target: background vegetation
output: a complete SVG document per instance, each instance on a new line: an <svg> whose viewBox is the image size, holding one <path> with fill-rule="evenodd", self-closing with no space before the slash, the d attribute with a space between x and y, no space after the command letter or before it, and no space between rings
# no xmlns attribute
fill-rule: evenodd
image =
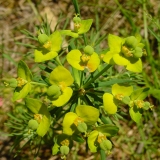
<svg viewBox="0 0 160 160"><path fill-rule="evenodd" d="M147 99L155 106L152 111L146 112L143 118L144 128L140 125L138 126L130 119L128 115L124 115L125 119L120 120L118 124L120 130L118 135L113 140L114 144L113 153L107 158L110 160L158 160L160 156L160 146L159 142L160 132L160 64L159 66L160 58L160 5L159 0L90 0L87 1L79 0L80 10L82 19L93 18L94 20L93 28L100 32L101 36L107 35L109 33L124 37L138 33L140 33L146 45L147 57L143 57L143 73L138 78L142 83L138 84L142 86L146 85L151 88L151 94ZM19 0L15 1L11 0L0 0L0 80L0 160L11 159L33 159L29 148L25 148L17 158L13 158L15 153L10 154L8 153L14 139L7 137L8 128L3 124L8 120L7 112L13 112L15 108L11 100L12 90L3 86L3 81L5 78L16 77L17 62L22 59L27 63L32 70L34 70L33 50L31 46L25 45L33 43L31 39L29 39L20 31L25 29L31 31L35 36L37 31L36 27L41 24L43 19L47 16L48 21L50 22L51 29L53 32L58 20L59 24L58 27L62 29L67 19L69 22L68 27L73 25L70 21L75 12L71 0ZM78 160L99 160L99 155L93 155L90 153L85 151L85 146L75 146L69 159ZM49 160L59 159L58 156L52 156L51 153L50 146L48 145L42 147L40 154L38 159ZM106 47L107 40L100 47Z"/></svg>

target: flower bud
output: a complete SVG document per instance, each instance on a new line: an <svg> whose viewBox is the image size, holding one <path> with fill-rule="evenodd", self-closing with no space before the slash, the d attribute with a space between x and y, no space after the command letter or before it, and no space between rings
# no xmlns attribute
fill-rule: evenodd
<svg viewBox="0 0 160 160"><path fill-rule="evenodd" d="M69 147L64 145L65 146L61 146L60 149L60 151L62 155L67 155L69 152Z"/></svg>
<svg viewBox="0 0 160 160"><path fill-rule="evenodd" d="M133 52L133 54L135 58L139 58L142 57L143 53L142 48L138 47L137 46Z"/></svg>
<svg viewBox="0 0 160 160"><path fill-rule="evenodd" d="M87 45L84 49L85 54L92 55L94 51L93 47L92 47L89 45Z"/></svg>
<svg viewBox="0 0 160 160"><path fill-rule="evenodd" d="M107 140L103 140L100 144L100 148L106 151L107 150L111 150L112 146L112 145L111 141L110 141L106 139Z"/></svg>
<svg viewBox="0 0 160 160"><path fill-rule="evenodd" d="M76 16L76 17L73 18L73 22L76 23L80 23L81 22L81 18Z"/></svg>
<svg viewBox="0 0 160 160"><path fill-rule="evenodd" d="M81 132L86 132L87 130L87 126L85 122L80 122L77 127L77 129Z"/></svg>
<svg viewBox="0 0 160 160"><path fill-rule="evenodd" d="M37 129L39 125L37 121L33 119L31 119L28 123L28 127L33 130L36 130Z"/></svg>
<svg viewBox="0 0 160 160"><path fill-rule="evenodd" d="M38 36L38 40L41 44L45 44L48 40L48 36L45 34L41 34Z"/></svg>
<svg viewBox="0 0 160 160"><path fill-rule="evenodd" d="M138 42L136 38L133 36L129 36L131 37L127 37L125 41L125 44L130 48L135 48L136 47Z"/></svg>
<svg viewBox="0 0 160 160"><path fill-rule="evenodd" d="M47 90L47 95L50 96L54 97L55 96L59 96L59 93L62 93L60 91L60 87L54 84L55 85L51 85Z"/></svg>

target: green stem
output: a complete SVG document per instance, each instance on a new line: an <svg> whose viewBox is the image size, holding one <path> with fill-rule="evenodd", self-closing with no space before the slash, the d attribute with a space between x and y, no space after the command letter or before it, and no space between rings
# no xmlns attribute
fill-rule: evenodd
<svg viewBox="0 0 160 160"><path fill-rule="evenodd" d="M79 87L81 82L79 81L81 81L80 78L79 71L76 69L72 67L73 74L75 82L78 84Z"/></svg>
<svg viewBox="0 0 160 160"><path fill-rule="evenodd" d="M63 66L59 58L59 57L58 55L55 59L57 63L61 66Z"/></svg>
<svg viewBox="0 0 160 160"><path fill-rule="evenodd" d="M47 84L35 82L30 82L31 84L44 86L49 86Z"/></svg>
<svg viewBox="0 0 160 160"><path fill-rule="evenodd" d="M78 2L77 0L72 0L72 2L74 6L76 14L79 14L80 16L80 12Z"/></svg>
<svg viewBox="0 0 160 160"><path fill-rule="evenodd" d="M80 74L80 88L83 84L84 71L81 71Z"/></svg>
<svg viewBox="0 0 160 160"><path fill-rule="evenodd" d="M108 64L107 66L106 66L96 75L89 81L82 87L85 88L87 87L98 78L106 71L113 65Z"/></svg>
<svg viewBox="0 0 160 160"><path fill-rule="evenodd" d="M83 34L83 38L85 46L87 46L87 40L85 34Z"/></svg>
<svg viewBox="0 0 160 160"><path fill-rule="evenodd" d="M100 151L101 159L102 160L106 160L106 156L105 151L101 149Z"/></svg>

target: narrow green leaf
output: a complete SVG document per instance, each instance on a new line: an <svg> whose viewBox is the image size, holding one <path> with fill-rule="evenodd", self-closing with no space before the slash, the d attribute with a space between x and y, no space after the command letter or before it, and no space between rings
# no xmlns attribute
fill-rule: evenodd
<svg viewBox="0 0 160 160"><path fill-rule="evenodd" d="M117 126L110 124L106 124L102 125L98 127L96 127L96 130L102 133L108 137L114 136L118 133L119 129Z"/></svg>
<svg viewBox="0 0 160 160"><path fill-rule="evenodd" d="M135 111L134 107L131 107L129 111L131 117L133 121L135 121L137 124L140 123L142 116L142 114L138 111L140 110L137 110Z"/></svg>
<svg viewBox="0 0 160 160"><path fill-rule="evenodd" d="M26 105L32 112L36 114L39 113L40 110L42 105L42 102L36 99L31 98L27 98L25 99Z"/></svg>
<svg viewBox="0 0 160 160"><path fill-rule="evenodd" d="M21 60L18 64L18 70L17 71L18 77L22 78L28 81L31 81L32 79L32 74L30 70L26 64L26 63Z"/></svg>

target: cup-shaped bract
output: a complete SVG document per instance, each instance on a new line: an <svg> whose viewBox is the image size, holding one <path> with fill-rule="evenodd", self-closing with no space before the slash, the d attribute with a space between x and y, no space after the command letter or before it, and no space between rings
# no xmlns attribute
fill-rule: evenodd
<svg viewBox="0 0 160 160"><path fill-rule="evenodd" d="M39 124L36 131L38 135L42 137L46 134L49 129L51 123L50 114L46 106L40 101L36 99L31 98L27 98L25 99L26 105L30 111L36 115L40 115L42 117L39 120Z"/></svg>
<svg viewBox="0 0 160 160"><path fill-rule="evenodd" d="M141 72L142 70L142 63L141 59L133 56L132 51L130 51L126 46L122 46L125 44L125 39L111 34L109 34L108 39L109 49L110 49L104 56L103 61L109 64L115 64L123 66L125 66L127 70L134 72ZM133 37L128 39L129 43L128 45L132 45L130 44L133 39ZM135 44L138 46L137 42L137 40Z"/></svg>
<svg viewBox="0 0 160 160"><path fill-rule="evenodd" d="M105 93L103 96L103 102L105 111L109 114L115 114L117 111L117 105L116 100L119 100L123 102L124 97L126 97L130 96L133 91L133 87L131 86L124 86L116 84L115 83L112 87L112 94L108 93Z"/></svg>
<svg viewBox="0 0 160 160"><path fill-rule="evenodd" d="M131 95L131 97L132 103L129 104L130 108L129 112L131 117L136 123L140 123L142 115L142 109L146 110L145 109L145 102L143 100L148 96L149 88L145 87L145 88L136 89Z"/></svg>
<svg viewBox="0 0 160 160"><path fill-rule="evenodd" d="M34 53L35 57L35 62L42 62L53 59L54 58L57 56L59 51L60 51L62 43L62 37L60 32L58 31L53 32L49 37L48 35L48 40L46 36L44 38L44 35L40 37L39 38L40 43L44 43L43 45L36 49L35 49Z"/></svg>
<svg viewBox="0 0 160 160"><path fill-rule="evenodd" d="M82 118L87 125L91 125L95 124L98 120L99 116L99 110L96 108L92 106L86 105L78 105L76 108L76 112L78 116Z"/></svg>
<svg viewBox="0 0 160 160"><path fill-rule="evenodd" d="M57 99L52 101L52 103L53 105L58 107L62 106L68 102L71 97L73 92L71 88L69 86L73 84L74 80L71 74L67 69L62 66L57 66L51 73L49 77L49 82L53 85L57 85L60 89L62 93L61 94Z"/></svg>
<svg viewBox="0 0 160 160"><path fill-rule="evenodd" d="M68 135L72 135L76 130L76 125L75 127L74 123L76 119L77 117L78 119L78 115L76 113L72 112L67 112L69 113L66 113L64 118L63 121L63 133Z"/></svg>
<svg viewBox="0 0 160 160"><path fill-rule="evenodd" d="M78 70L84 70L86 67L90 72L94 72L98 67L100 63L100 59L97 53L93 52L92 55L84 54L83 54L77 49L73 49L75 50L71 50L67 55L67 60L70 65Z"/></svg>
<svg viewBox="0 0 160 160"><path fill-rule="evenodd" d="M86 125L92 125L96 123L99 117L99 110L94 107L87 105L78 105L76 108L76 113L72 112L68 112L65 116L63 120L63 133L68 135L72 135L75 131L78 131L77 128L78 125L82 123L82 125L84 121ZM87 131L87 127L85 126L86 127L82 126L84 127L83 129L85 128Z"/></svg>
<svg viewBox="0 0 160 160"><path fill-rule="evenodd" d="M30 83L32 79L32 74L25 62L21 61L18 63L17 76L18 74L17 82L17 86L14 92L13 97L13 101L15 101L26 97L30 91L31 89L31 85Z"/></svg>

